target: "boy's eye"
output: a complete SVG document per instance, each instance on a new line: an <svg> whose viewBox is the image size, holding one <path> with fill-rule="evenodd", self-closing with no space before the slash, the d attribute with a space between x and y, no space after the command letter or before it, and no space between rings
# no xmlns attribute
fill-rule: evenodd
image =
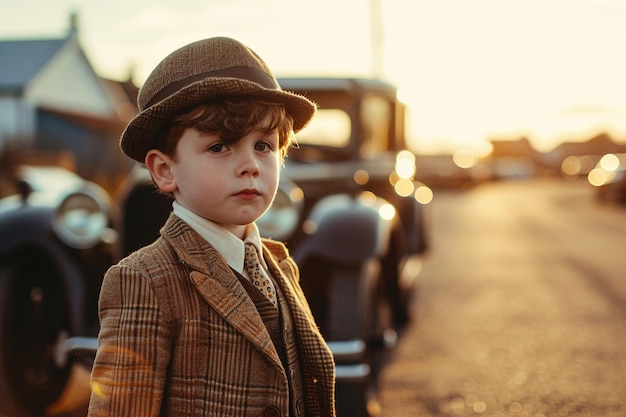
<svg viewBox="0 0 626 417"><path fill-rule="evenodd" d="M266 133L264 138L259 138L259 141L255 143L254 147L256 151L264 152L268 152L275 151L278 147L278 135L275 130L272 132Z"/></svg>
<svg viewBox="0 0 626 417"><path fill-rule="evenodd" d="M223 151L225 147L224 144L220 143L215 143L209 147L209 149L211 152L218 153Z"/></svg>
<svg viewBox="0 0 626 417"><path fill-rule="evenodd" d="M255 144L255 150L260 151L262 151L271 150L271 146L268 143L264 142L259 142Z"/></svg>

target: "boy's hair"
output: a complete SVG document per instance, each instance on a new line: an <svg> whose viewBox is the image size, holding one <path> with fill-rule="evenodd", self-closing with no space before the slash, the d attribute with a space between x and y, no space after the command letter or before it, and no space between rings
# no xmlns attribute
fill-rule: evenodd
<svg viewBox="0 0 626 417"><path fill-rule="evenodd" d="M257 53L236 40L225 37L215 37L191 43L173 52L160 62L146 80L139 92L137 101L139 113L126 127L120 139L121 149L126 155L143 164L147 153L154 145L154 139L159 131L176 115L201 102L222 97L249 97L273 103L280 103L292 120L292 131L296 133L307 125L316 112L317 105L304 96L283 90L269 68Z"/></svg>
<svg viewBox="0 0 626 417"><path fill-rule="evenodd" d="M203 133L217 134L227 144L234 143L255 129L260 129L267 134L277 129L278 135L278 141L281 159L285 157L288 149L294 140L293 125L293 120L282 104L248 97L225 97L205 101L175 116L158 132L154 143L154 147L176 161L176 146L186 128L193 128Z"/></svg>

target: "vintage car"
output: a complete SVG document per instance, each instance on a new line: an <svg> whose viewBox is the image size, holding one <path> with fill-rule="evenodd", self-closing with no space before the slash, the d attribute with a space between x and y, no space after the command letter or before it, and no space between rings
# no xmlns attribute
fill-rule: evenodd
<svg viewBox="0 0 626 417"><path fill-rule="evenodd" d="M56 167L23 167L15 170L19 193L0 199L0 415L13 417L40 416L72 411L85 406L88 396L74 396L72 400L62 404L61 398L77 366L88 370L97 344L96 338L98 330L97 301L103 276L107 268L119 258L118 239L115 222L115 205L105 190L94 183L86 181L69 171Z"/></svg>
<svg viewBox="0 0 626 417"><path fill-rule="evenodd" d="M298 146L290 151L281 177L292 185L283 187L271 211L259 222L266 235L286 241L301 270L301 282L322 331L335 355L337 378L337 415L375 415L378 407L376 393L377 379L385 349L395 344L396 330L409 319L409 307L415 284L421 270L421 262L428 246L427 205L433 195L428 187L415 180L416 168L414 155L407 148L405 133L405 106L398 98L395 87L379 80L335 78L279 79L282 89L302 94L318 104L319 110L312 123L297 135Z"/></svg>
<svg viewBox="0 0 626 417"><path fill-rule="evenodd" d="M626 205L626 154L621 153L615 154L606 154L599 158L595 166L588 174L587 179L589 183L595 187L595 196L598 201L605 203L620 205Z"/></svg>
<svg viewBox="0 0 626 417"><path fill-rule="evenodd" d="M376 414L376 380L385 349L393 345L397 336L396 329L408 321L410 298L421 269L421 262L428 246L428 204L433 192L415 179L415 156L406 149L404 126L404 107L392 85L373 79L319 78L283 79L278 80L284 89L305 95L319 105L319 111L312 123L297 135L297 147L290 150L283 169L278 194L272 207L258 222L262 235L286 242L301 270L301 283L317 321L335 357L337 377L337 403L339 416L363 416ZM128 253L154 240L171 209L171 200L155 192L146 170L138 165L121 200L123 251Z"/></svg>

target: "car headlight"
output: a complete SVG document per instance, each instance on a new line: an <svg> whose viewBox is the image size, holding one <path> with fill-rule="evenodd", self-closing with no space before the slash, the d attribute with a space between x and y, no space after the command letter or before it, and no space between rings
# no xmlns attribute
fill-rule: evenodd
<svg viewBox="0 0 626 417"><path fill-rule="evenodd" d="M293 234L299 223L304 198L303 191L293 183L287 180L281 180L277 194L272 205L256 223L262 236L271 238L277 240L286 240Z"/></svg>
<svg viewBox="0 0 626 417"><path fill-rule="evenodd" d="M79 249L87 249L95 246L100 242L107 229L108 223L108 210L99 195L86 190L69 194L62 200L52 218L52 228L60 239L69 246Z"/></svg>

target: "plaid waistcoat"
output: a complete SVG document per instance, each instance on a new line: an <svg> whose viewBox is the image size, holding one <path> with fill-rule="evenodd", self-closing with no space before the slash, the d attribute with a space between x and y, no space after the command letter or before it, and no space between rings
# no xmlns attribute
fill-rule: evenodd
<svg viewBox="0 0 626 417"><path fill-rule="evenodd" d="M304 416L304 399L302 389L301 373L296 342L294 336L294 329L291 314L287 306L279 286L275 285L278 299L278 309L247 279L240 274L236 273L242 284L254 302L265 325L279 355L289 381L289 392L291 416L296 417Z"/></svg>

